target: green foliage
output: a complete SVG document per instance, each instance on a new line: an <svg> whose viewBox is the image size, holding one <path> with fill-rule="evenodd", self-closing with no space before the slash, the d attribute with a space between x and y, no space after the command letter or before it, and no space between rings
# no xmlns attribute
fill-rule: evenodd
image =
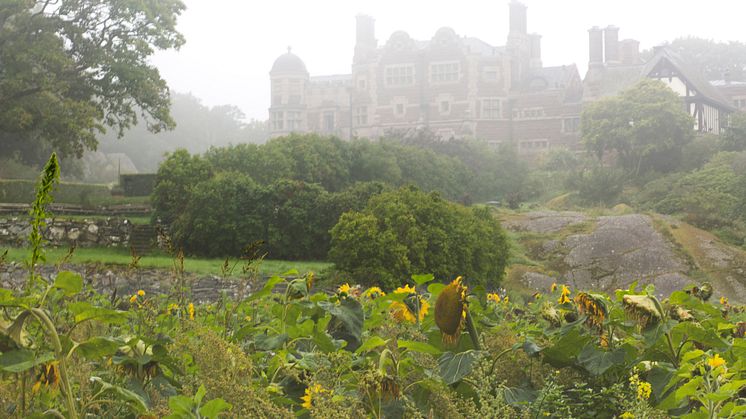
<svg viewBox="0 0 746 419"><path fill-rule="evenodd" d="M622 170L596 165L594 167L576 172L575 174L568 179L568 187L578 190L579 197L587 204L592 205L612 205L616 203L618 198L622 191L626 177Z"/></svg>
<svg viewBox="0 0 746 419"><path fill-rule="evenodd" d="M64 182L60 182L55 189L55 202L62 203L89 206L96 202L110 198L111 194L108 186L104 185L88 184ZM28 180L0 180L0 202L13 203L27 203L32 201L34 197L35 182Z"/></svg>
<svg viewBox="0 0 746 419"><path fill-rule="evenodd" d="M122 174L119 178L119 182L125 196L131 197L132 196L149 196L153 191L156 178L155 174L145 173L147 174Z"/></svg>
<svg viewBox="0 0 746 419"><path fill-rule="evenodd" d="M729 124L725 131L720 137L720 146L723 151L742 151L746 150L746 112L736 112L729 116Z"/></svg>
<svg viewBox="0 0 746 419"><path fill-rule="evenodd" d="M198 156L191 156L186 150L180 149L169 155L159 168L154 188L152 203L153 211L153 217L158 219L167 224L174 222L178 216L187 205L191 197L191 192L198 182L209 179L212 174L212 167L205 160Z"/></svg>
<svg viewBox="0 0 746 419"><path fill-rule="evenodd" d="M691 37L677 38L669 46L679 53L685 61L693 66L708 80L720 80L727 77L735 81L746 81L746 44L738 41L720 42L708 39Z"/></svg>
<svg viewBox="0 0 746 419"><path fill-rule="evenodd" d="M650 79L644 79L634 86L624 91L618 96L601 100L588 105L583 111L582 120L582 128L583 138L587 151L601 159L612 151L616 153L618 164L634 177L649 171L666 172L674 170L678 167L681 156L682 147L693 138L691 117L682 109L680 98L662 82Z"/></svg>
<svg viewBox="0 0 746 419"><path fill-rule="evenodd" d="M81 155L85 149L95 149L97 142L95 136L107 126L115 127L121 133L138 120L135 104L151 130L156 131L174 126L169 114L169 92L155 67L147 61L156 49L178 48L185 40L176 30L176 19L185 7L181 1L135 2L124 0L93 1L89 0L66 0L51 4L47 1L9 0L0 5L0 60L3 64L0 80L0 148L4 156L17 152L26 161L40 161L45 153L54 150L64 155Z"/></svg>
<svg viewBox="0 0 746 419"><path fill-rule="evenodd" d="M395 287L401 280L414 274L434 272L437 277L448 278L461 275L486 284L496 285L503 276L508 251L505 237L498 223L491 215L488 209L469 209L447 202L435 193L428 194L413 188L402 188L397 191L388 192L372 197L363 211L345 213L332 231L332 247L329 254L331 259L341 271L349 273L355 281L370 285L377 284L388 289Z"/></svg>

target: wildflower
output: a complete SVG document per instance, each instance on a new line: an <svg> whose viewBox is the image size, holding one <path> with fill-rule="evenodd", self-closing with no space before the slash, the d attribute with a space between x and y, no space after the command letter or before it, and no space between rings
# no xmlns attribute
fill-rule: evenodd
<svg viewBox="0 0 746 419"><path fill-rule="evenodd" d="M300 398L304 402L300 405L304 408L309 409L313 407L314 399L325 392L332 392L325 390L320 384L316 384L305 389L305 394Z"/></svg>
<svg viewBox="0 0 746 419"><path fill-rule="evenodd" d="M662 314L658 308L658 304L654 298L646 295L633 295L629 294L623 296L622 303L626 312L637 321L641 328L646 328L651 325L656 324L661 320Z"/></svg>
<svg viewBox="0 0 746 419"><path fill-rule="evenodd" d="M173 313L178 311L179 307L179 305L174 303L172 303L168 305L167 310L167 314L173 314Z"/></svg>
<svg viewBox="0 0 746 419"><path fill-rule="evenodd" d="M725 297L721 297L719 301L721 305L728 305L729 303L727 298Z"/></svg>
<svg viewBox="0 0 746 419"><path fill-rule="evenodd" d="M631 385L636 391L638 400L648 400L651 394L652 388L651 384L645 381L640 380L639 375L635 374L630 377L629 381Z"/></svg>
<svg viewBox="0 0 746 419"><path fill-rule="evenodd" d="M550 288L550 292L553 293L557 290L557 285L556 283L552 283L551 287Z"/></svg>
<svg viewBox="0 0 746 419"><path fill-rule="evenodd" d="M141 289L137 291L137 295L141 297L144 297L145 295L145 291Z"/></svg>
<svg viewBox="0 0 746 419"><path fill-rule="evenodd" d="M41 371L37 378L37 380L34 384L32 388L32 393L37 393L42 386L56 388L59 383L59 366L57 361L53 361L41 367Z"/></svg>
<svg viewBox="0 0 746 419"><path fill-rule="evenodd" d="M134 304L137 300L137 295L132 295L129 300L130 304Z"/></svg>
<svg viewBox="0 0 746 419"><path fill-rule="evenodd" d="M349 294L351 287L348 283L345 283L338 287L338 293L343 294Z"/></svg>
<svg viewBox="0 0 746 419"><path fill-rule="evenodd" d="M579 313L587 315L587 325L594 327L601 328L605 319L606 319L608 311L604 300L602 296L581 292L580 291L575 298Z"/></svg>
<svg viewBox="0 0 746 419"><path fill-rule="evenodd" d="M364 296L368 298L373 299L387 295L378 287L372 287L368 289L364 292Z"/></svg>
<svg viewBox="0 0 746 419"><path fill-rule="evenodd" d="M506 295L503 299L503 303L505 303L507 305L509 302L509 296Z"/></svg>
<svg viewBox="0 0 746 419"><path fill-rule="evenodd" d="M637 398L640 400L645 400L649 399L650 395L651 395L652 387L650 383L648 382L642 381L638 384L637 389Z"/></svg>
<svg viewBox="0 0 746 419"><path fill-rule="evenodd" d="M719 354L715 354L715 356L708 358L706 362L710 367L714 369L725 364L727 362L722 358L721 358Z"/></svg>
<svg viewBox="0 0 746 419"><path fill-rule="evenodd" d="M499 303L501 300L501 299L498 293L488 293L487 296L487 301L491 301L495 303Z"/></svg>
<svg viewBox="0 0 746 419"><path fill-rule="evenodd" d="M620 419L634 419L635 417L635 415L629 412L625 412L620 415Z"/></svg>
<svg viewBox="0 0 746 419"><path fill-rule="evenodd" d="M393 301L390 306L392 316L398 321L405 321L411 323L416 323L417 320L422 321L429 310L429 303L423 298L417 296L416 289L412 286L405 285L394 290L394 294L408 294L408 295L404 302Z"/></svg>
<svg viewBox="0 0 746 419"><path fill-rule="evenodd" d="M561 290L561 294L558 300L558 302L561 306L561 304L570 303L571 301L569 298L571 292L567 286L563 285Z"/></svg>
<svg viewBox="0 0 746 419"><path fill-rule="evenodd" d="M441 291L436 302L435 309L435 321L442 334L443 341L448 344L455 344L460 336L466 314L466 293L467 289L462 283L462 277L459 276Z"/></svg>
<svg viewBox="0 0 746 419"><path fill-rule="evenodd" d="M195 314L195 308L193 303L189 303L188 308L189 319L192 320L194 320Z"/></svg>

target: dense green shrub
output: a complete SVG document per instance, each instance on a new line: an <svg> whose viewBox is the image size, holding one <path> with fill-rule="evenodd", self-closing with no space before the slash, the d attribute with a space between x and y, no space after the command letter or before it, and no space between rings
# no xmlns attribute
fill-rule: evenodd
<svg viewBox="0 0 746 419"><path fill-rule="evenodd" d="M153 208L153 216L166 224L172 223L191 200L191 191L198 182L209 179L213 172L211 165L204 159L196 155L192 157L186 150L180 149L169 155L159 167L155 183L152 202Z"/></svg>
<svg viewBox="0 0 746 419"><path fill-rule="evenodd" d="M508 251L505 237L498 223L485 208L471 209L446 201L438 193L425 193L413 187L406 187L395 191L383 193L372 197L364 210L344 213L332 231L332 247L328 255L340 271L350 274L354 281L370 285L376 284L391 289L413 274L433 273L440 278L451 278L461 274L473 281L496 286L503 275Z"/></svg>
<svg viewBox="0 0 746 419"><path fill-rule="evenodd" d="M175 242L189 254L197 254L205 256L213 256L239 255L244 247L263 237L266 217L258 211L264 207L265 194L251 179L240 173L224 172L194 186L187 204L175 222L173 228Z"/></svg>
<svg viewBox="0 0 746 419"><path fill-rule="evenodd" d="M142 174L124 174L119 176L119 183L124 193L124 195L129 197L136 196L148 196L152 194L156 179L156 174L148 173Z"/></svg>
<svg viewBox="0 0 746 419"><path fill-rule="evenodd" d="M59 203L72 204L86 206L91 205L95 202L105 200L111 196L108 186L96 184L68 183L63 182L58 185L55 192L55 201ZM36 182L31 180L22 180L0 180L0 202L11 203L28 203L33 201L35 194L34 190Z"/></svg>

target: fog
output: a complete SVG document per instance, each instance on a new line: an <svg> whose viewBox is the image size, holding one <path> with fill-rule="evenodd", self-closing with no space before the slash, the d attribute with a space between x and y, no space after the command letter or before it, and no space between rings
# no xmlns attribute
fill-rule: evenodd
<svg viewBox="0 0 746 419"><path fill-rule="evenodd" d="M353 54L356 14L367 14L376 18L376 36L381 46L395 30L404 30L415 39L429 40L438 28L449 25L461 36L477 37L494 46L505 45L508 29L508 0L492 1L463 0L459 2L409 1L271 1L249 2L233 0L185 0L188 10L180 17L179 28L188 41L179 51L159 52L152 58L171 88L179 92L191 92L209 106L232 104L238 106L249 119L266 119L269 102L269 71L274 60L289 47L304 60L311 75L349 73ZM588 27L614 25L621 28L620 39L632 38L641 41L641 50L688 35L721 41L746 40L746 33L743 29L744 3L736 0L712 0L705 3L675 0L646 1L642 0L613 1L585 0L523 0L528 7L528 30L542 35L542 53L545 66L577 63L581 76L585 74L588 58Z"/></svg>

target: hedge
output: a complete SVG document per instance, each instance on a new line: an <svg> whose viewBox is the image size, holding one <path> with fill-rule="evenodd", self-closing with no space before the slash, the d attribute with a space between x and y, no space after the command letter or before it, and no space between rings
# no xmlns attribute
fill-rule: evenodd
<svg viewBox="0 0 746 419"><path fill-rule="evenodd" d="M109 188L105 185L93 184L71 183L62 182L58 185L54 193L55 201L59 203L75 204L85 206L92 205L93 202L103 200L111 197ZM35 197L35 191L36 181L28 180L6 180L0 179L0 202L7 203L32 203Z"/></svg>
<svg viewBox="0 0 746 419"><path fill-rule="evenodd" d="M132 174L120 175L119 183L124 193L124 196L130 197L139 196L149 196L153 191L157 175L154 173L149 174Z"/></svg>

